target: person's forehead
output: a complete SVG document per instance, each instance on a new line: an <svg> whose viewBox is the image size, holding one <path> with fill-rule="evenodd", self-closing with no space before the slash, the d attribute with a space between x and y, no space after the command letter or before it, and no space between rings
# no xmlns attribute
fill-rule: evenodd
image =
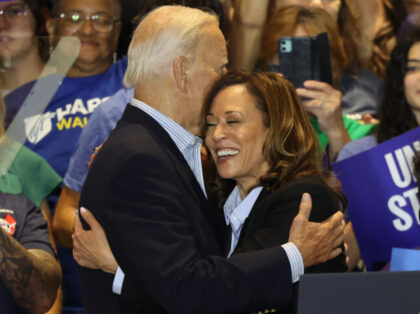
<svg viewBox="0 0 420 314"><path fill-rule="evenodd" d="M66 10L76 10L84 12L107 12L113 14L115 10L111 0L88 0L90 1L82 0L61 0L60 7L61 9Z"/></svg>
<svg viewBox="0 0 420 314"><path fill-rule="evenodd" d="M22 0L5 1L2 1L0 0L0 8L3 8L9 5L17 3L24 3L24 1Z"/></svg>
<svg viewBox="0 0 420 314"><path fill-rule="evenodd" d="M410 48L408 52L408 59L420 59L418 58L414 58L414 56L419 56L420 52L420 42L415 42Z"/></svg>

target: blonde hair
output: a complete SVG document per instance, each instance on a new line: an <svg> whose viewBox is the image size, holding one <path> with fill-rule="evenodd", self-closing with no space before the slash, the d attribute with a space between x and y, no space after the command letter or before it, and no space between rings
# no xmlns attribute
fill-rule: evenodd
<svg viewBox="0 0 420 314"><path fill-rule="evenodd" d="M203 25L214 23L218 26L218 20L216 16L198 9L179 6L161 6L149 13L140 23L135 30L128 52L128 65L124 79L124 84L128 87L133 86L140 78L157 79L164 69L170 69L172 61L177 57L182 56L186 57L188 61L194 63L195 59L196 49L201 38L201 33Z"/></svg>

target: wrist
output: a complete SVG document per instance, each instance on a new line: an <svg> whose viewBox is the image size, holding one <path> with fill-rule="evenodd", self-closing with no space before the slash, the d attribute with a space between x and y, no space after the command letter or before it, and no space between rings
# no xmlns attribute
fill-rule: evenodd
<svg viewBox="0 0 420 314"><path fill-rule="evenodd" d="M100 266L99 268L103 271L108 273L113 274L115 275L118 267L119 266L115 263L108 263L110 264L105 264Z"/></svg>

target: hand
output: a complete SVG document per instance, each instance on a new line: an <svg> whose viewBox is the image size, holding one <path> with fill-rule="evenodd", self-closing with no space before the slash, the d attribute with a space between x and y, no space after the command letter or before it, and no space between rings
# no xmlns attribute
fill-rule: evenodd
<svg viewBox="0 0 420 314"><path fill-rule="evenodd" d="M309 80L304 82L304 88L297 88L296 90L298 95L309 99L302 102L303 107L309 112L316 116L322 131L327 134L332 129L339 129L343 127L341 105L342 95L340 91L335 89L329 84L322 82Z"/></svg>
<svg viewBox="0 0 420 314"><path fill-rule="evenodd" d="M312 201L310 196L307 192L303 194L298 214L294 219L289 234L289 241L295 244L301 253L305 268L306 267L325 262L338 256L343 250L339 247L342 245L344 236L344 225L343 214L339 211L327 220L321 223L316 223L308 221L312 206Z"/></svg>
<svg viewBox="0 0 420 314"><path fill-rule="evenodd" d="M379 124L379 120L373 117L372 114L367 114L363 116L361 121L359 121L360 123L365 124Z"/></svg>
<svg viewBox="0 0 420 314"><path fill-rule="evenodd" d="M333 162L341 148L350 141L350 137L344 125L341 108L341 92L335 89L327 83L309 80L304 82L304 88L297 88L296 90L299 96L309 98L309 99L302 102L303 107L309 112L316 116L320 129L328 136L330 147L330 158Z"/></svg>
<svg viewBox="0 0 420 314"><path fill-rule="evenodd" d="M92 163L94 160L97 154L100 150L102 148L103 144L101 144L94 149L94 153L90 156L90 159L88 163L88 168L90 168Z"/></svg>
<svg viewBox="0 0 420 314"><path fill-rule="evenodd" d="M104 230L89 210L82 207L75 216L74 227L74 231L72 236L73 242L73 255L77 263L81 266L94 269L99 269L115 275L118 265L109 246ZM84 230L79 216L81 215L90 227L90 230Z"/></svg>

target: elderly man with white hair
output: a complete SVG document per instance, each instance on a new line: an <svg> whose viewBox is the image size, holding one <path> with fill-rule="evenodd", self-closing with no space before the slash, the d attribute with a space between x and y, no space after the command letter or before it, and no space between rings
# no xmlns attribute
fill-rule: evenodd
<svg viewBox="0 0 420 314"><path fill-rule="evenodd" d="M342 240L342 214L337 214L327 222L320 224L308 222L309 211L304 203L291 229L290 242L284 245L256 252L250 252L226 258L225 222L208 204L200 159L201 141L196 135L199 130L199 115L206 90L216 78L226 71L227 57L226 44L215 16L200 10L178 6L163 6L153 11L143 19L135 31L128 53L128 67L124 83L134 86L134 98L127 106L122 117L93 162L82 191L80 205L90 209L104 229L113 253L120 266L116 277L103 271L80 267L85 313L108 313L131 312L154 313L219 313L250 312L268 307L280 307L290 304L293 284L303 272L303 265L307 266L336 256L340 250L336 248ZM122 287L118 287L121 270L125 273ZM326 253L314 258L312 252L316 251ZM77 221L87 213L82 209ZM112 293L112 284L117 295Z"/></svg>

